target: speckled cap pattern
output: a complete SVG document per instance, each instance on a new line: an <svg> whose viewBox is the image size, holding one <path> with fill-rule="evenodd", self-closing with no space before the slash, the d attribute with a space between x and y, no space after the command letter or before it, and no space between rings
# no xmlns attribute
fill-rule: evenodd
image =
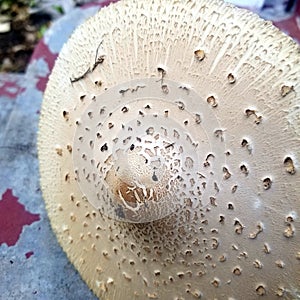
<svg viewBox="0 0 300 300"><path fill-rule="evenodd" d="M296 44L272 25L251 13L217 1L128 1L124 0L104 8L78 28L62 49L48 82L42 107L38 143L42 189L52 226L62 247L85 281L100 299L254 299L262 297L266 299L296 299L300 293L300 241L299 237L300 189L299 159L300 155L300 50Z"/></svg>

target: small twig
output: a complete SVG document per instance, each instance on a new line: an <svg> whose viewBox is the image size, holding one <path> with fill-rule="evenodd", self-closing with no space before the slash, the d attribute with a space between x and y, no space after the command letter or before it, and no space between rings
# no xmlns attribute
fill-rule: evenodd
<svg viewBox="0 0 300 300"><path fill-rule="evenodd" d="M94 71L95 69L98 65L103 63L104 61L104 57L106 56L102 55L98 57L98 53L99 49L103 42L103 39L99 44L96 51L95 60L93 67L91 71Z"/></svg>
<svg viewBox="0 0 300 300"><path fill-rule="evenodd" d="M78 77L72 78L74 79L70 78L71 83L73 83L85 78L87 75L88 74L92 71L91 70L89 67L86 72L85 70L85 73Z"/></svg>
<svg viewBox="0 0 300 300"><path fill-rule="evenodd" d="M85 73L78 77L73 78L70 78L71 83L73 83L85 78L89 73L93 72L98 65L103 63L104 61L104 55L102 55L98 57L98 53L99 49L103 42L103 39L99 44L96 50L94 66L93 64L92 70L90 67L85 71Z"/></svg>

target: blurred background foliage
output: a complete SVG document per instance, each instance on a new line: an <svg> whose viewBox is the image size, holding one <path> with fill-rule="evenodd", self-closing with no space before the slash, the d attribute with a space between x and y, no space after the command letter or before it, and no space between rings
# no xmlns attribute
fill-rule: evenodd
<svg viewBox="0 0 300 300"><path fill-rule="evenodd" d="M25 72L26 68L35 46L42 37L49 26L50 26L51 22L65 14L76 6L79 6L92 1L82 0L10 0L0 0L0 72Z"/></svg>

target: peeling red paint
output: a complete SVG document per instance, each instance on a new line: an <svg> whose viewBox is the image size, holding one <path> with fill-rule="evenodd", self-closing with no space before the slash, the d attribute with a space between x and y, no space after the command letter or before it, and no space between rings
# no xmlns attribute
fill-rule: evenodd
<svg viewBox="0 0 300 300"><path fill-rule="evenodd" d="M82 6L82 9L87 9L91 7L99 6L100 8L104 5L101 3L94 2L90 2L88 3L87 3ZM107 1L110 2L110 0ZM106 0L105 2L107 2Z"/></svg>
<svg viewBox="0 0 300 300"><path fill-rule="evenodd" d="M48 65L49 70L52 70L53 67L56 59L58 55L58 53L55 53L51 52L47 44L46 45L44 39L41 39L36 48L31 58L31 62L35 60L41 59L45 60L45 61Z"/></svg>
<svg viewBox="0 0 300 300"><path fill-rule="evenodd" d="M35 253L32 251L30 251L25 254L26 258L27 259L28 259Z"/></svg>
<svg viewBox="0 0 300 300"><path fill-rule="evenodd" d="M299 27L300 20L299 15L300 17L300 2L299 2L295 5L297 5L295 12L291 17L285 20L277 22L274 22L274 25L278 27L279 29L283 31L290 36L300 43L300 25Z"/></svg>
<svg viewBox="0 0 300 300"><path fill-rule="evenodd" d="M43 92L44 91L45 91L48 80L48 76L46 77L39 77L36 86L38 90Z"/></svg>
<svg viewBox="0 0 300 300"><path fill-rule="evenodd" d="M18 202L18 198L14 196L11 189L7 189L5 193L2 196L2 200L0 200L0 245L4 243L8 246L12 246L16 244L22 232L23 227L26 225L31 225L33 222L41 220L39 214L33 214L25 210L25 206Z"/></svg>
<svg viewBox="0 0 300 300"><path fill-rule="evenodd" d="M47 63L49 70L49 74L43 77L39 77L36 86L38 90L43 92L45 90L49 75L53 67L58 54L56 53L51 52L49 48L45 43L43 39L42 39L37 46L31 58L31 62L35 60L42 59Z"/></svg>
<svg viewBox="0 0 300 300"><path fill-rule="evenodd" d="M104 7L110 5L111 3L115 3L119 1L120 0L108 0L103 2L102 1L101 6Z"/></svg>
<svg viewBox="0 0 300 300"><path fill-rule="evenodd" d="M102 1L98 3L99 2L93 2L87 3L81 7L84 9L85 9L96 6L104 7L107 6L112 3L118 2L120 0L106 0Z"/></svg>
<svg viewBox="0 0 300 300"><path fill-rule="evenodd" d="M0 95L3 96L13 99L15 99L19 93L23 91L24 90L17 82L11 81L8 79L9 80L2 82L4 83L0 83Z"/></svg>

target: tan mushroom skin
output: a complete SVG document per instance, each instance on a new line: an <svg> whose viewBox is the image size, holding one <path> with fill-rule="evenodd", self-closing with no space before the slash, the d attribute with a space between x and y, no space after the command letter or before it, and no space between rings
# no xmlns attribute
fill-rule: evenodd
<svg viewBox="0 0 300 300"><path fill-rule="evenodd" d="M296 44L269 23L248 12L217 1L178 1L174 0L132 1L125 0L103 9L77 29L61 51L49 80L42 107L38 143L42 189L52 226L63 249L88 285L100 299L278 299L297 299L300 295L300 240L299 236L300 192L300 50Z"/></svg>

